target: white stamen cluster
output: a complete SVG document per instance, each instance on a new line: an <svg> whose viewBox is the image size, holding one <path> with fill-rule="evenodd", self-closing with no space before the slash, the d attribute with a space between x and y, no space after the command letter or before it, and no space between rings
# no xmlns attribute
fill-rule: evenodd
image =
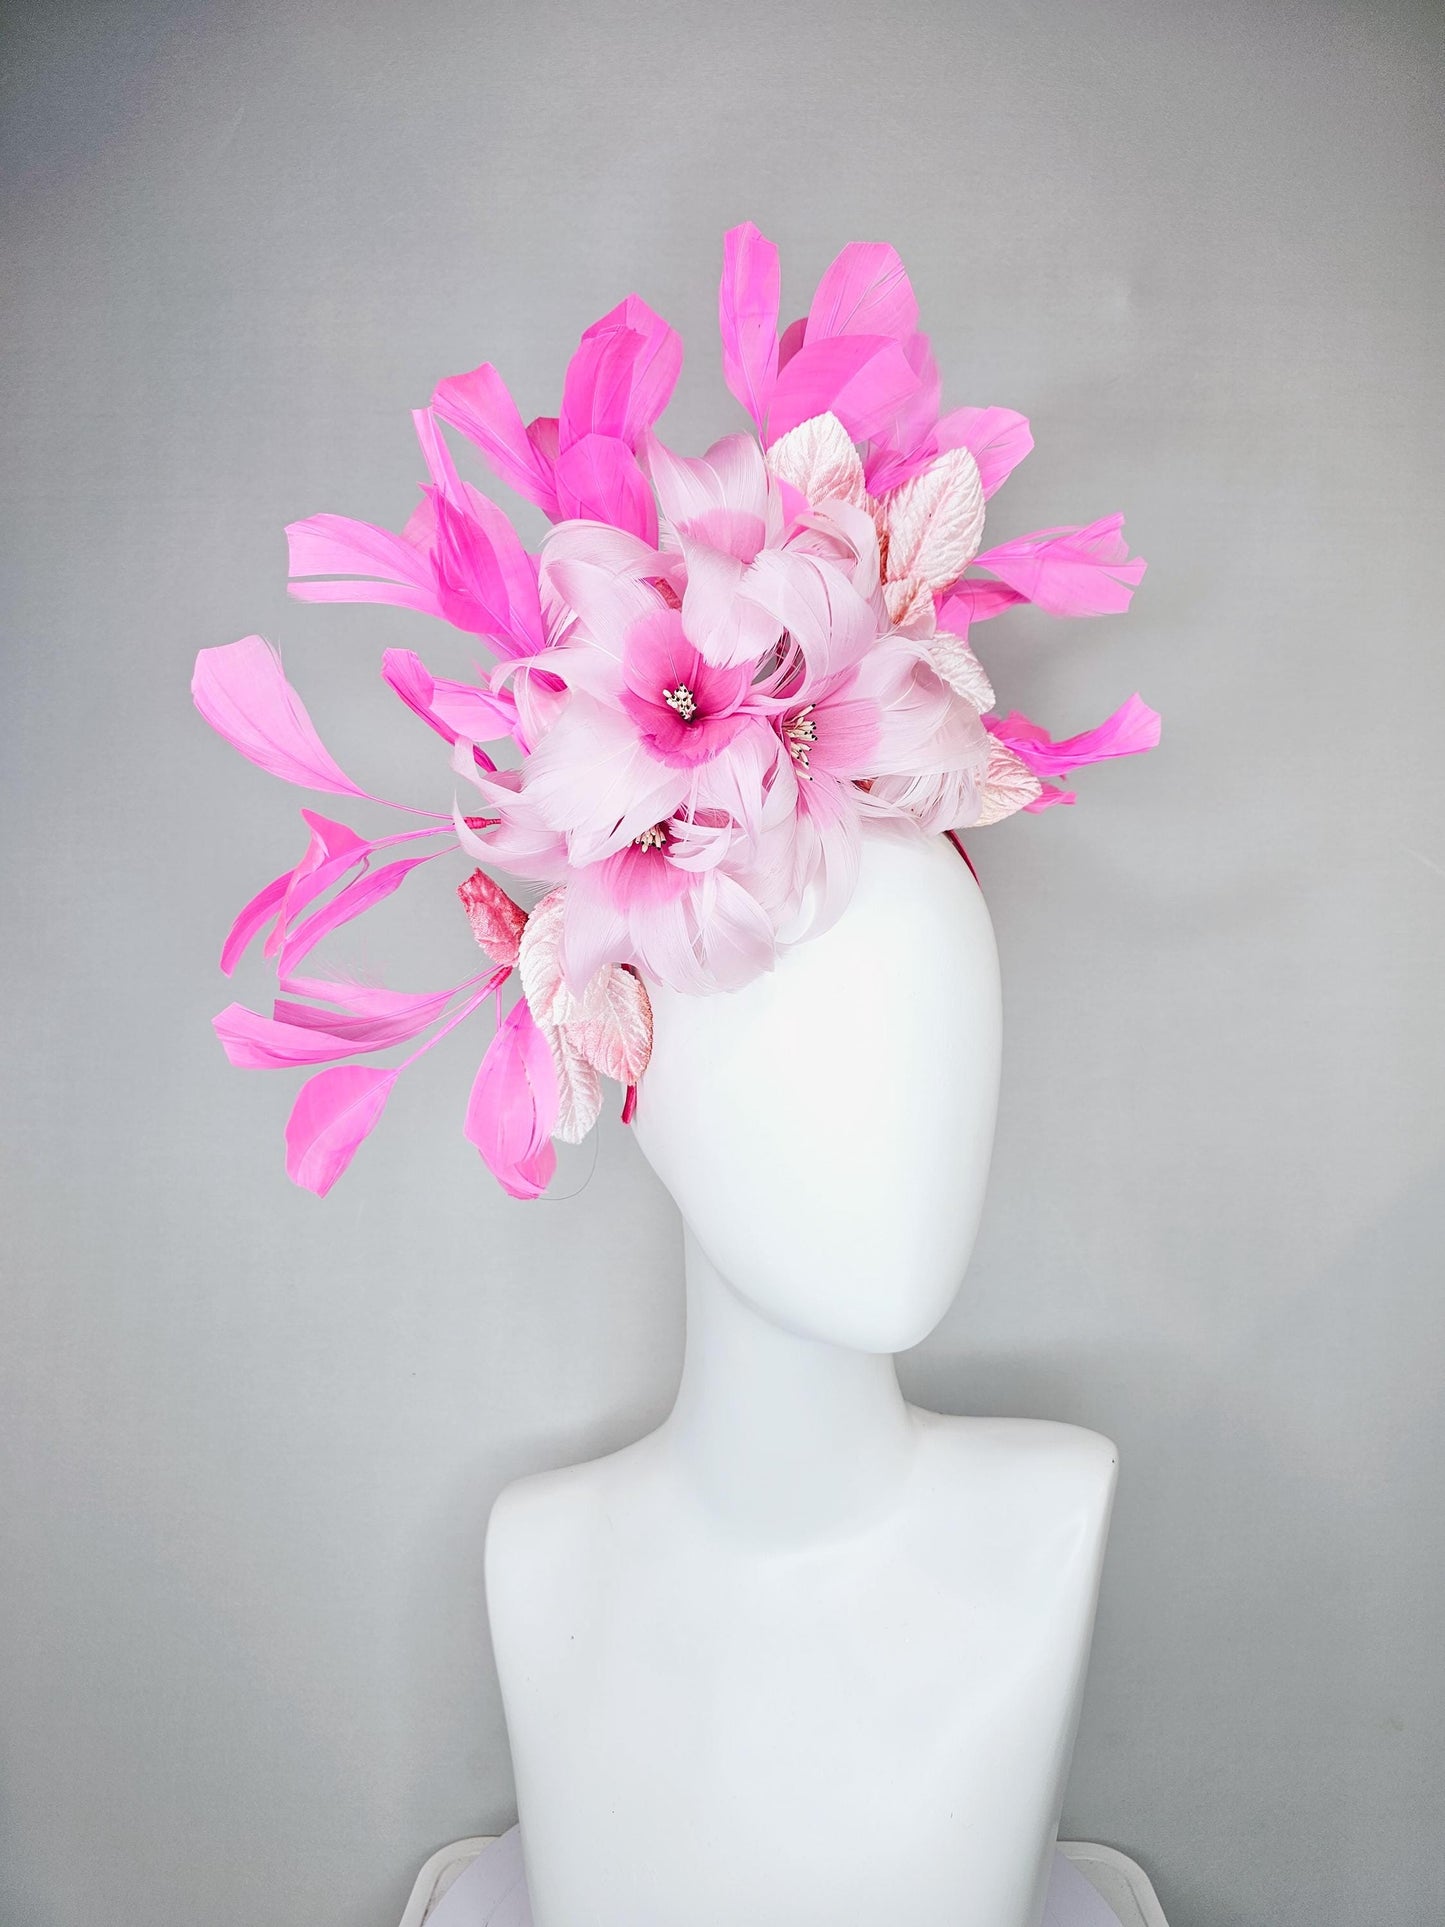
<svg viewBox="0 0 1445 1927"><path fill-rule="evenodd" d="M689 723L693 721L697 714L697 703L693 694L685 684L679 684L676 688L664 692L664 700L680 717L683 721Z"/></svg>
<svg viewBox="0 0 1445 1927"><path fill-rule="evenodd" d="M783 730L783 736L792 757L799 767L799 774L810 781L809 760L811 748L817 741L817 729L812 717L814 705L809 704L788 721Z"/></svg>
<svg viewBox="0 0 1445 1927"><path fill-rule="evenodd" d="M666 845L668 838L665 825L658 823L643 831L634 839L635 846L644 850L662 849Z"/></svg>

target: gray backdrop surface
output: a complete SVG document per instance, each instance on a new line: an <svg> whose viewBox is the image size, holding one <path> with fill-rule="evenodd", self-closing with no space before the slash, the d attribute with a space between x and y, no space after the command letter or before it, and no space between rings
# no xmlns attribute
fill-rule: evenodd
<svg viewBox="0 0 1445 1927"><path fill-rule="evenodd" d="M419 472L407 414L440 375L494 359L530 414L549 410L580 327L635 288L685 331L689 359L665 428L685 446L738 423L716 365L715 286L722 229L750 217L783 245L789 311L846 239L891 238L911 266L952 399L1023 407L1040 445L994 506L1001 535L1123 508L1152 573L1125 621L1000 621L981 640L1006 700L1073 730L1139 686L1167 718L1160 754L1082 777L1082 805L974 838L1006 968L1007 1076L991 1203L968 1286L942 1329L903 1365L909 1393L942 1409L1062 1416L1116 1437L1124 1475L1066 1827L1139 1854L1179 1927L1429 1927L1445 1916L1442 1379L1442 822L1439 9L1398 4L1192 5L1093 0L888 5L44 4L8 10L4 83L4 1107L3 1553L0 1557L0 1918L7 1927L386 1927L436 1844L509 1818L511 1785L480 1590L483 1521L505 1480L624 1441L666 1410L680 1355L679 1233L669 1204L614 1120L548 1204L505 1201L459 1135L472 1055L444 1048L409 1076L351 1174L324 1205L286 1184L279 1142L290 1082L230 1072L210 1036L217 940L236 906L296 853L298 802L210 737L188 707L192 652L258 628L276 638L335 755L371 787L431 802L446 774L375 675L386 642L465 661L422 617L288 604L281 525L322 508L398 525ZM418 891L373 939L409 983L448 982L460 935L444 891Z"/></svg>

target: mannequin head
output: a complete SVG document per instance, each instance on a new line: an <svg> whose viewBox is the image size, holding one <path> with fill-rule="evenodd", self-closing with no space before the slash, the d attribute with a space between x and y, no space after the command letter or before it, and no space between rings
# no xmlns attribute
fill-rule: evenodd
<svg viewBox="0 0 1445 1927"><path fill-rule="evenodd" d="M655 1048L639 1092L634 1135L708 1258L739 1295L761 1313L799 1335L871 1352L898 1351L916 1343L937 1323L957 1292L976 1236L991 1151L1000 1061L1000 984L992 927L979 888L959 855L942 837L888 830L866 834L858 890L836 926L784 955L775 970L737 993L694 997L654 987Z"/></svg>

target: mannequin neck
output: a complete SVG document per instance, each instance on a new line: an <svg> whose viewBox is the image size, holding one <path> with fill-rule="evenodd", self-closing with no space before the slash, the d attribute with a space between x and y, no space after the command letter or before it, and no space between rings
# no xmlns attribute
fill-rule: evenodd
<svg viewBox="0 0 1445 1927"><path fill-rule="evenodd" d="M765 1538L804 1539L864 1524L882 1509L908 1476L915 1434L890 1355L855 1351L791 1333L754 1308L717 1272L689 1231L686 1238L687 1334L681 1385L665 1431L702 1503L742 1532Z"/></svg>

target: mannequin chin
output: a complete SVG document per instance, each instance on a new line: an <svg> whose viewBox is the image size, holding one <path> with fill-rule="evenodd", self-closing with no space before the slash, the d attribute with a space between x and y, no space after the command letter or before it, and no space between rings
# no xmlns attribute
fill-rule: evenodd
<svg viewBox="0 0 1445 1927"><path fill-rule="evenodd" d="M1000 984L992 926L979 888L959 854L942 837L874 830L865 835L857 892L834 927L786 952L773 972L735 993L700 997L654 988L654 1047L634 1119L635 1140L675 1200L694 1238L723 1278L753 1308L795 1334L861 1350L890 1353L915 1344L939 1321L957 1292L973 1246L983 1202L997 1101L1000 1052Z"/></svg>

